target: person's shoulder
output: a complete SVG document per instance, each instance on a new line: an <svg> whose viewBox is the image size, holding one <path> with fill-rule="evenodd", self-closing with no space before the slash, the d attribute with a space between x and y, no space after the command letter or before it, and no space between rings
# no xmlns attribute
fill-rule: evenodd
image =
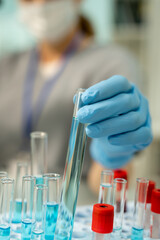
<svg viewBox="0 0 160 240"><path fill-rule="evenodd" d="M83 62L100 63L111 62L112 62L113 60L114 64L122 63L127 61L131 61L135 60L135 57L130 52L130 51L123 47L115 44L110 43L106 44L100 44L92 43L81 51L80 51L78 55L78 59Z"/></svg>

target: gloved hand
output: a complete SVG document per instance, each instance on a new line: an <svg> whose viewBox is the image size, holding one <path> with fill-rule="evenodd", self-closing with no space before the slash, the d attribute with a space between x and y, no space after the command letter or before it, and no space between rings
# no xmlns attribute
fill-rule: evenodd
<svg viewBox="0 0 160 240"><path fill-rule="evenodd" d="M125 77L116 75L106 80L100 82L87 89L82 95L82 99L84 106L80 108L77 115L78 119L81 123L89 123L86 129L86 132L89 137L93 138L90 149L92 158L100 163L105 167L112 168L119 168L126 164L132 156L134 152L141 150L150 144L152 140L151 120L149 111L148 102L135 85L130 83Z"/></svg>

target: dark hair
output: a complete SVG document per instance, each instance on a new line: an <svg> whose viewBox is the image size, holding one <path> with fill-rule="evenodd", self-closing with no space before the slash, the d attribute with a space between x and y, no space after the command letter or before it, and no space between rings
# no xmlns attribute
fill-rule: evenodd
<svg viewBox="0 0 160 240"><path fill-rule="evenodd" d="M89 37L93 37L94 35L94 31L92 25L89 20L85 17L81 15L80 16L79 23L81 31L82 31L82 33Z"/></svg>

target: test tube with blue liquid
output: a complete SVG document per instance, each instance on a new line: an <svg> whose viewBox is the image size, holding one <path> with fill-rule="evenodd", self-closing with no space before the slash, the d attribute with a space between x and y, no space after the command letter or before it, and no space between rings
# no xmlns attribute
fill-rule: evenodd
<svg viewBox="0 0 160 240"><path fill-rule="evenodd" d="M125 179L121 178L116 178L114 179L113 188L113 196L114 214L114 221L112 237L114 239L121 239L122 230L123 216L124 212L125 198L126 194L127 182Z"/></svg>
<svg viewBox="0 0 160 240"><path fill-rule="evenodd" d="M61 199L59 207L58 216L56 227L54 240L71 240L72 236L74 220L79 188L82 169L84 158L86 143L87 138L85 129L86 125L79 122L77 118L77 113L79 109L83 106L83 101L82 103L81 96L85 89L79 89L76 95L76 99L75 103L72 123L71 128L69 143L67 155L66 160L66 164L64 173L64 177L62 189Z"/></svg>
<svg viewBox="0 0 160 240"><path fill-rule="evenodd" d="M145 213L146 201L148 185L149 182L148 179L144 178L137 178L136 183L136 190L134 206L133 222L131 236L131 240L143 240L144 236L144 227Z"/></svg>
<svg viewBox="0 0 160 240"><path fill-rule="evenodd" d="M13 203L14 185L14 180L10 178L2 178L1 181L0 186L1 184L1 193L0 208L0 239L3 240L10 240L11 232L11 225L13 209Z"/></svg>
<svg viewBox="0 0 160 240"><path fill-rule="evenodd" d="M12 227L13 231L20 235L21 231L21 222L22 204L22 182L23 176L24 176L28 174L28 163L26 162L17 162L16 177L15 186L14 199L14 203L13 207L14 207L13 211L14 211L12 222Z"/></svg>
<svg viewBox="0 0 160 240"><path fill-rule="evenodd" d="M23 177L22 188L22 218L21 231L21 240L30 240L31 238L31 233L33 221L33 202L34 186L36 181L35 177L31 176L25 176Z"/></svg>
<svg viewBox="0 0 160 240"><path fill-rule="evenodd" d="M58 211L60 199L61 181L61 177L59 174L55 173L49 173L43 175L44 183L48 188L47 200L46 211L45 231L45 240L53 240L54 238L54 233L55 231L58 214Z"/></svg>
<svg viewBox="0 0 160 240"><path fill-rule="evenodd" d="M35 176L36 176L36 184L43 184L43 174L47 173L47 160L48 142L48 136L46 132L33 132L30 134L31 140L31 174Z"/></svg>
<svg viewBox="0 0 160 240"><path fill-rule="evenodd" d="M33 221L32 226L31 239L34 240L44 240L45 232L46 211L47 197L48 188L46 185L42 184L36 184L34 188L34 193L33 210Z"/></svg>
<svg viewBox="0 0 160 240"><path fill-rule="evenodd" d="M101 180L100 184L99 197L98 202L100 203L111 204L112 202L112 194L113 178L113 171L109 170L103 170L101 173Z"/></svg>

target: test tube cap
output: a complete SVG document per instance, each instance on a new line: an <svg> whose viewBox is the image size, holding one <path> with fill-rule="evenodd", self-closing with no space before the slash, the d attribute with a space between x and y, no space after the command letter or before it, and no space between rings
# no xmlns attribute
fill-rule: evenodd
<svg viewBox="0 0 160 240"><path fill-rule="evenodd" d="M126 180L128 179L128 174L126 170L120 169L118 169L114 171L114 179L117 178L122 178Z"/></svg>
<svg viewBox="0 0 160 240"><path fill-rule="evenodd" d="M151 204L151 211L155 213L160 214L160 189L155 189L152 191Z"/></svg>
<svg viewBox="0 0 160 240"><path fill-rule="evenodd" d="M153 181L149 181L149 183L147 193L147 198L146 203L151 203L151 200L152 192L155 188L156 183Z"/></svg>
<svg viewBox="0 0 160 240"><path fill-rule="evenodd" d="M113 227L114 211L114 207L112 205L106 204L96 204L93 206L92 221L92 231L97 232L95 233L107 234L111 233L113 231Z"/></svg>

